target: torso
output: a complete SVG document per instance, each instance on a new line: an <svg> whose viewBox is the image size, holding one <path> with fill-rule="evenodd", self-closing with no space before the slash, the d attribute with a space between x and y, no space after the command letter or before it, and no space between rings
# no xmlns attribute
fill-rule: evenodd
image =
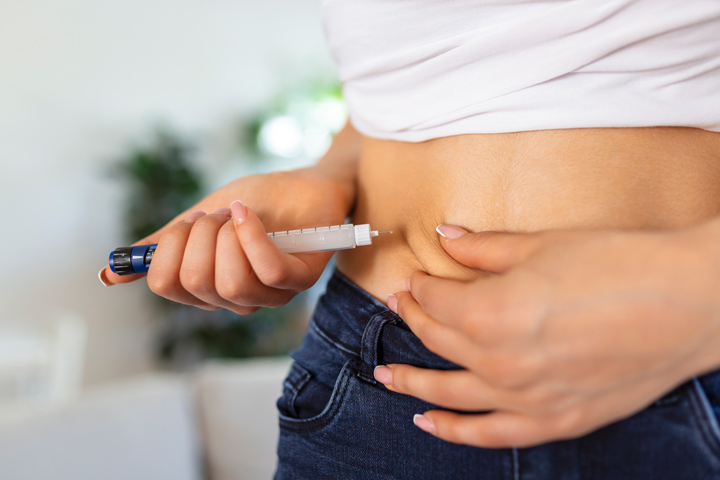
<svg viewBox="0 0 720 480"><path fill-rule="evenodd" d="M670 229L691 225L720 213L720 134L697 129L664 127L660 128L551 130L514 133L461 135L414 143L377 140L364 137L359 165L357 203L352 221L356 224L369 223L376 230L393 230L394 234L375 238L372 246L339 252L337 259L338 269L365 290L384 303L388 294L404 290L405 278L415 270L450 278L468 279L478 274L452 260L440 246L435 228L442 223L458 225L472 231L500 231L521 232L566 228Z"/></svg>

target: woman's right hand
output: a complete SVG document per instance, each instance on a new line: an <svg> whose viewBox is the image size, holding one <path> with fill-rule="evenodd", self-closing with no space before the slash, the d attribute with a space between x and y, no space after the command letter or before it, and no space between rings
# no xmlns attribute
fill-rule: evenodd
<svg viewBox="0 0 720 480"><path fill-rule="evenodd" d="M305 169L244 177L223 186L177 217L157 232L139 241L134 245L158 243L147 277L148 286L155 293L170 300L208 310L225 308L242 315L250 314L263 306L275 307L286 304L298 293L312 286L318 279L332 255L332 251L289 255L279 251L265 232L339 224L344 222L351 210L355 194L352 182L341 182L315 167ZM107 265L100 273L101 280L107 285L132 282L145 275L118 276Z"/></svg>

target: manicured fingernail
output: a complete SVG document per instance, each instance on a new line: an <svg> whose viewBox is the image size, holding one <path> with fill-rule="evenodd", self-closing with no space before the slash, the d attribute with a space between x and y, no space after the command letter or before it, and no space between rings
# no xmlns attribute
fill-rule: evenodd
<svg viewBox="0 0 720 480"><path fill-rule="evenodd" d="M383 365L379 365L374 370L374 377L376 380L384 385L392 385L392 370L388 367Z"/></svg>
<svg viewBox="0 0 720 480"><path fill-rule="evenodd" d="M406 288L409 293L411 290L410 285L410 281L411 281L410 277L407 277L405 281Z"/></svg>
<svg viewBox="0 0 720 480"><path fill-rule="evenodd" d="M106 277L105 273L106 267L103 267L98 273L98 277L100 281L104 286L108 287L113 285Z"/></svg>
<svg viewBox="0 0 720 480"><path fill-rule="evenodd" d="M417 427L426 432L435 435L435 427L433 421L429 417L419 414L415 414L413 418L413 422Z"/></svg>
<svg viewBox="0 0 720 480"><path fill-rule="evenodd" d="M242 202L236 199L231 205L231 209L232 215L236 223L240 224L245 220L247 216L247 212L246 208Z"/></svg>
<svg viewBox="0 0 720 480"><path fill-rule="evenodd" d="M185 222L189 223L193 223L194 222L200 218L206 215L206 213L202 211L197 211L192 213L186 217Z"/></svg>
<svg viewBox="0 0 720 480"><path fill-rule="evenodd" d="M469 232L459 227L451 225L440 225L436 227L436 232L443 237L448 239L452 239L457 238L466 234Z"/></svg>
<svg viewBox="0 0 720 480"><path fill-rule="evenodd" d="M229 208L223 207L224 208L220 208L214 211L213 214L217 214L222 215L229 216L231 215L231 211Z"/></svg>
<svg viewBox="0 0 720 480"><path fill-rule="evenodd" d="M387 301L387 305L390 310L397 314L397 298L394 294L390 294L388 297Z"/></svg>

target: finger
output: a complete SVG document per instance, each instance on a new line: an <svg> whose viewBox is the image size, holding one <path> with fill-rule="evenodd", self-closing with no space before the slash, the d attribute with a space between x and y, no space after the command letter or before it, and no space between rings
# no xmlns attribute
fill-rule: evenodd
<svg viewBox="0 0 720 480"><path fill-rule="evenodd" d="M437 230L441 237L440 242L447 253L458 262L469 267L495 273L502 273L523 262L545 244L547 235L542 233L535 233L521 234L496 232L466 233L458 227L446 225L439 225Z"/></svg>
<svg viewBox="0 0 720 480"><path fill-rule="evenodd" d="M130 283L145 277L145 274L131 275L119 275L113 272L108 264L100 270L98 276L99 280L106 286L110 286L118 284ZM148 236L132 244L132 246L143 245L156 244L165 232L173 226L182 221L182 217L178 216L159 230ZM199 218L204 212L197 211L190 213L188 212L186 218Z"/></svg>
<svg viewBox="0 0 720 480"><path fill-rule="evenodd" d="M555 439L552 435L552 429L547 428L546 422L541 422L517 412L500 411L484 414L463 414L439 410L432 410L416 416L414 420L416 426L433 435L446 441L454 443L486 448L506 448L534 446Z"/></svg>
<svg viewBox="0 0 720 480"><path fill-rule="evenodd" d="M281 252L268 236L263 225L257 216L252 210L247 208L239 201L235 201L231 206L237 235L241 245L258 279L265 285L276 288L300 291L311 287L319 277L333 252L322 252L307 254L290 255Z"/></svg>
<svg viewBox="0 0 720 480"><path fill-rule="evenodd" d="M409 279L409 288L412 296L426 314L443 323L454 328L461 328L469 318L469 312L475 312L490 311L495 297L493 293L494 278L477 279L471 283L431 276L421 271L415 271ZM481 315L472 315L472 321Z"/></svg>
<svg viewBox="0 0 720 480"><path fill-rule="evenodd" d="M375 378L386 386L390 390L415 397L438 406L451 409L477 412L491 410L500 406L496 400L497 394L495 390L477 376L466 370L436 370L420 368L402 364L386 365L375 368Z"/></svg>
<svg viewBox="0 0 720 480"><path fill-rule="evenodd" d="M477 362L477 349L467 337L459 331L441 323L425 313L409 292L400 292L395 295L396 303L394 302L396 312L429 350L450 361L467 368Z"/></svg>
<svg viewBox="0 0 720 480"><path fill-rule="evenodd" d="M209 304L224 308L235 309L235 305L221 297L216 290L215 279L216 249L219 231L223 225L230 222L230 210L222 207L211 214L198 219L193 226L186 245L180 271L180 283L185 290L197 298Z"/></svg>
<svg viewBox="0 0 720 480"><path fill-rule="evenodd" d="M185 250L194 222L205 214L200 215L191 214L186 220L178 223L166 230L160 239L147 275L148 286L155 294L179 303L190 305L209 310L214 310L219 308L197 298L186 290L180 282L180 272Z"/></svg>
<svg viewBox="0 0 720 480"><path fill-rule="evenodd" d="M277 307L286 304L296 295L296 291L275 289L261 283L255 274L238 240L233 222L228 222L219 231L217 241L217 248L215 264L215 286L219 295L229 302L242 308L255 308L259 306Z"/></svg>

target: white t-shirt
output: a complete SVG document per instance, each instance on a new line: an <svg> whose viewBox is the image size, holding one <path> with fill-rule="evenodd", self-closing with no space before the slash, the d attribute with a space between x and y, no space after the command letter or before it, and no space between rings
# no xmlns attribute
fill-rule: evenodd
<svg viewBox="0 0 720 480"><path fill-rule="evenodd" d="M376 138L415 142L457 134L511 132L533 130L602 127L684 126L720 131L720 0L324 0L323 19L330 51L337 64L353 125L364 134Z"/></svg>

